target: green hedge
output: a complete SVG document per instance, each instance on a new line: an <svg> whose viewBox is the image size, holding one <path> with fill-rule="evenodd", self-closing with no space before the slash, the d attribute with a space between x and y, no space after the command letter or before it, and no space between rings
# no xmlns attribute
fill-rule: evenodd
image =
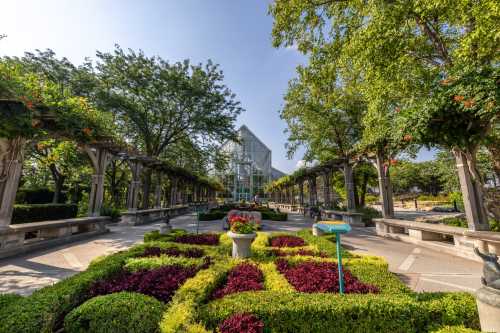
<svg viewBox="0 0 500 333"><path fill-rule="evenodd" d="M432 333L480 333L481 331L464 327L463 325L458 325L460 326L445 326L439 329L432 331Z"/></svg>
<svg viewBox="0 0 500 333"><path fill-rule="evenodd" d="M282 213L271 211L261 211L262 218L263 220L282 221L287 221L288 217L287 213Z"/></svg>
<svg viewBox="0 0 500 333"><path fill-rule="evenodd" d="M92 298L70 312L66 317L64 321L65 333L152 333L159 332L159 325L164 307L163 303L150 296L128 292L121 292Z"/></svg>
<svg viewBox="0 0 500 333"><path fill-rule="evenodd" d="M43 221L64 219L73 218L77 217L78 209L77 205L73 204L36 204L32 205L15 205L13 212L12 223L15 224Z"/></svg>
<svg viewBox="0 0 500 333"><path fill-rule="evenodd" d="M218 210L214 210L206 213L201 213L198 215L200 221L210 221L222 219L226 216L227 213Z"/></svg>
<svg viewBox="0 0 500 333"><path fill-rule="evenodd" d="M344 333L361 332L426 332L438 325L466 325L478 328L476 304L473 296L466 294L455 294L451 297L444 295L433 295L433 301L420 301L408 295L378 295L374 294L360 295L346 295L291 293L264 291L262 292L248 292L230 295L218 300L213 301L202 307L200 315L209 328L214 328L223 320L235 313L248 312L252 313L263 321L268 332L290 333L329 332ZM453 312L453 316L448 315Z"/></svg>
<svg viewBox="0 0 500 333"><path fill-rule="evenodd" d="M87 300L87 294L88 290L93 283L98 280L107 278L119 272L127 259L136 256L144 251L144 245L140 245L129 250L106 257L91 264L87 270L48 287L38 290L28 297L24 297L0 309L0 333L28 333L53 332L57 325L61 325L64 316L73 309Z"/></svg>
<svg viewBox="0 0 500 333"><path fill-rule="evenodd" d="M17 191L16 196L16 203L21 204L41 204L52 203L53 197L55 192L47 188L22 188ZM67 202L67 196L65 192L62 192L60 198L60 202Z"/></svg>

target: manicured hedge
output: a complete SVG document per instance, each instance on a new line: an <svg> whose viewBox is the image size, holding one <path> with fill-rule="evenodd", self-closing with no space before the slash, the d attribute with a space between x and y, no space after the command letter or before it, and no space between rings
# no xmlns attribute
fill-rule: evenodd
<svg viewBox="0 0 500 333"><path fill-rule="evenodd" d="M439 329L432 331L432 333L480 333L481 331L464 327L463 325L458 325L460 326L445 326Z"/></svg>
<svg viewBox="0 0 500 333"><path fill-rule="evenodd" d="M33 189L27 188L22 188L17 191L16 196L16 203L23 204L41 204L52 203L54 194L54 191L47 188L37 188ZM60 202L66 202L67 196L65 192L62 192L60 198Z"/></svg>
<svg viewBox="0 0 500 333"><path fill-rule="evenodd" d="M228 213L217 210L216 210L205 213L201 213L198 215L200 221L210 221L222 219L226 216L226 214Z"/></svg>
<svg viewBox="0 0 500 333"><path fill-rule="evenodd" d="M263 220L280 221L287 221L288 217L287 213L283 213L271 211L261 211L261 215Z"/></svg>
<svg viewBox="0 0 500 333"><path fill-rule="evenodd" d="M35 205L15 205L13 213L12 222L14 224L27 223L32 222L54 220L73 218L77 217L78 210L78 206L75 204L37 204Z"/></svg>
<svg viewBox="0 0 500 333"><path fill-rule="evenodd" d="M51 286L38 290L28 297L24 297L8 306L0 307L0 333L31 333L50 332L54 331L56 327L60 326L65 315L89 298L88 292L90 288L96 281L110 277L118 273L128 258L138 255L144 251L144 246L138 246L133 249L106 257L89 266L87 270L64 280Z"/></svg>
<svg viewBox="0 0 500 333"><path fill-rule="evenodd" d="M268 291L255 293L242 293L230 295L222 299L213 301L202 307L200 314L209 328L215 328L225 319L236 313L251 313L262 319L267 330L280 333L339 332L351 333L356 332L426 332L434 325L465 325L477 327L477 313L474 297L468 294L453 294L454 303L444 295L439 295L432 301L419 301L410 296L378 295L371 294L359 295L343 295L288 293ZM449 313L455 314L450 318Z"/></svg>
<svg viewBox="0 0 500 333"><path fill-rule="evenodd" d="M65 333L72 333L152 333L159 332L159 323L161 319L164 307L164 304L152 297L136 293L126 292L120 292L118 293L96 297L89 300L73 310L66 317L64 323Z"/></svg>

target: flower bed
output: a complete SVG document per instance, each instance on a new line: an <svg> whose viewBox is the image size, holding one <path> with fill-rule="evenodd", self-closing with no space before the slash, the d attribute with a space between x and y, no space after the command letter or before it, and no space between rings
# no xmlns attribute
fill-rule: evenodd
<svg viewBox="0 0 500 333"><path fill-rule="evenodd" d="M203 245L209 245L214 246L219 245L219 235L217 234L198 234L200 235L184 234L186 235L181 235L177 236L174 240L174 242L186 244Z"/></svg>
<svg viewBox="0 0 500 333"><path fill-rule="evenodd" d="M253 245L255 255L243 264L230 258L230 239L225 235L220 236L219 245L202 247L206 255L200 258L166 255L143 257L147 248L159 248L174 254L170 247L185 251L195 246L173 243L174 239L186 233L180 231L167 235L149 234L150 240L127 250L94 260L85 271L25 297L0 296L0 333L21 332L25 333L56 332L63 330L63 322L71 326L74 321L70 313L77 314L84 326L89 319L93 326L112 333L114 325L125 325L129 318L137 327L137 332L150 332L156 323L161 332L187 332L210 333L222 328L239 332L249 328L257 317L268 332L320 333L331 331L333 326L336 332L429 332L445 326L463 325L467 328L479 328L476 301L469 293L417 293L410 290L393 274L389 272L387 263L381 258L356 255L345 251L346 281L346 289L353 287L350 293L342 296L335 292L338 283L336 262L332 258L335 254L335 244L329 236L313 237L308 229L297 234L307 243L307 247L289 248L272 248L270 239L278 235L258 233ZM141 317L144 323L137 322L141 305L147 298L139 297L132 303L126 301L122 307L122 296L116 296L121 289L145 294L161 301L163 306L160 320L158 315ZM329 254L327 258L295 255L277 260L278 265L268 257L274 249L286 253L318 254L322 252ZM118 305L100 310L108 302ZM255 315L253 322L241 314ZM372 292L371 287L377 287L378 293ZM291 279L286 275L293 275L298 281ZM105 294L102 298L91 296ZM159 250L150 250L153 255ZM260 324L254 327L259 332Z"/></svg>
<svg viewBox="0 0 500 333"><path fill-rule="evenodd" d="M259 268L254 265L245 263L239 265L234 268L228 273L227 280L224 286L216 290L212 295L213 299L221 298L227 295L239 292L248 291L254 291L263 289L263 275Z"/></svg>
<svg viewBox="0 0 500 333"><path fill-rule="evenodd" d="M262 333L264 328L264 323L255 316L251 314L247 313L240 313L231 316L222 322L218 327L219 331L222 333Z"/></svg>
<svg viewBox="0 0 500 333"><path fill-rule="evenodd" d="M191 248L184 250L182 250L176 247L171 247L163 249L159 247L147 247L141 257L157 257L161 255L165 255L175 257L198 258L204 257L205 252L201 249L195 248Z"/></svg>
<svg viewBox="0 0 500 333"><path fill-rule="evenodd" d="M305 240L300 237L294 236L282 235L280 236L276 236L271 238L270 241L270 245L273 247L300 247L305 245Z"/></svg>
<svg viewBox="0 0 500 333"><path fill-rule="evenodd" d="M140 293L154 297L164 302L169 302L175 291L189 278L194 276L199 269L195 267L184 267L177 264L172 266L167 266L152 270L143 270L131 273L126 271L122 272L112 279L101 280L93 284L89 293L91 297L125 291L135 292Z"/></svg>
<svg viewBox="0 0 500 333"><path fill-rule="evenodd" d="M327 293L337 293L339 289L338 265L330 262L319 262L307 261L294 266L290 265L286 259L277 259L276 265L279 272L284 275L290 284L294 286L297 291L308 293L314 293L318 292ZM377 287L363 283L353 276L349 270L344 269L344 293L378 293L379 291Z"/></svg>

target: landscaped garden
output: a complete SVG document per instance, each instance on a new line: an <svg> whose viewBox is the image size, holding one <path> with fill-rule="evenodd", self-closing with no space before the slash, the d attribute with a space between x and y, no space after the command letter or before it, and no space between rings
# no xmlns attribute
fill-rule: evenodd
<svg viewBox="0 0 500 333"><path fill-rule="evenodd" d="M472 295L465 293L416 293L411 291L393 274L389 272L387 263L380 257L359 255L343 250L345 295L338 294L338 276L334 235L314 237L308 229L295 234L273 233L258 233L252 245L252 257L244 260L230 258L231 240L226 234L188 234L181 229L165 235L154 232L145 234L145 243L115 254L95 259L85 271L26 297L7 295L0 295L0 332L263 332L435 332L466 332L479 327L475 301Z"/></svg>

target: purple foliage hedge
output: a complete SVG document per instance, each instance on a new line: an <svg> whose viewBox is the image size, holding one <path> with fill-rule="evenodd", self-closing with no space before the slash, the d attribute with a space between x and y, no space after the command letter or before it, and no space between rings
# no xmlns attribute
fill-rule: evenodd
<svg viewBox="0 0 500 333"><path fill-rule="evenodd" d="M273 247L298 247L303 246L305 245L305 241L301 238L297 236L275 236L277 237L272 237L270 241L270 245Z"/></svg>
<svg viewBox="0 0 500 333"><path fill-rule="evenodd" d="M251 314L247 313L241 313L239 314L235 314L223 321L218 327L219 331L222 333L262 333L264 328L264 323L255 316Z"/></svg>
<svg viewBox="0 0 500 333"><path fill-rule="evenodd" d="M90 297L109 294L122 291L138 292L147 295L152 296L164 302L169 302L176 290L189 278L193 277L200 268L194 267L185 267L178 265L171 265L152 270L144 270L131 273L126 271L123 271L112 279L98 281L91 286L90 291Z"/></svg>
<svg viewBox="0 0 500 333"><path fill-rule="evenodd" d="M219 245L219 235L215 234L202 234L196 235L190 234L186 234L184 235L180 235L175 238L174 242L187 244L204 245Z"/></svg>
<svg viewBox="0 0 500 333"><path fill-rule="evenodd" d="M279 272L284 275L289 282L297 291L307 293L314 293L318 292L327 293L337 293L339 290L339 281L337 264L328 262L321 262L307 261L294 266L290 265L286 259L281 258L276 260L276 265ZM344 293L378 293L379 289L372 285L366 284L360 281L348 270L344 268Z"/></svg>
<svg viewBox="0 0 500 333"><path fill-rule="evenodd" d="M228 274L227 279L225 284L219 288L215 290L211 297L214 299L221 298L227 295L234 293L246 291L254 291L263 289L263 274L257 266L247 263L243 263L233 268Z"/></svg>
<svg viewBox="0 0 500 333"><path fill-rule="evenodd" d="M172 247L164 249L157 247L150 247L145 249L145 250L141 257L151 257L163 255L178 257L195 258L199 258L203 257L205 253L204 250L196 248L190 248L185 250L181 250L176 247Z"/></svg>

